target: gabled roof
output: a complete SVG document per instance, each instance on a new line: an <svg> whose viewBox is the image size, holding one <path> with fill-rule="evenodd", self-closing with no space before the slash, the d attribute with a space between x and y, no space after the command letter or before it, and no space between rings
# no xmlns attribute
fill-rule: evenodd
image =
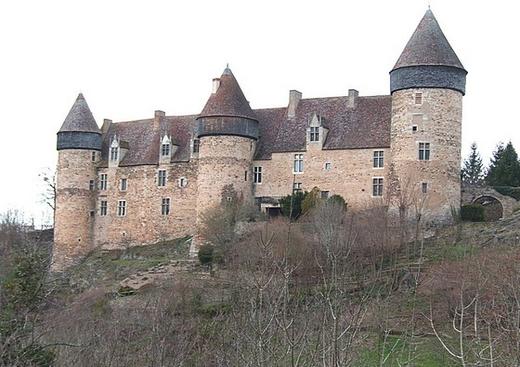
<svg viewBox="0 0 520 367"><path fill-rule="evenodd" d="M226 116L243 117L254 120L257 120L256 116L244 95L236 79L230 69L227 66L220 78L220 84L216 92L211 94L199 117L220 116Z"/></svg>
<svg viewBox="0 0 520 367"><path fill-rule="evenodd" d="M80 93L75 101L59 131L60 132L89 132L100 133L100 130L95 120L83 95Z"/></svg>
<svg viewBox="0 0 520 367"><path fill-rule="evenodd" d="M393 69L393 70L404 67L422 65L435 65L448 66L465 69L443 33L432 11L428 9L407 44Z"/></svg>

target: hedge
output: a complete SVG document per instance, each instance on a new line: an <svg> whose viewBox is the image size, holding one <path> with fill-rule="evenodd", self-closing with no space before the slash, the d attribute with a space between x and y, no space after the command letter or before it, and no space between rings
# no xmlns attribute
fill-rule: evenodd
<svg viewBox="0 0 520 367"><path fill-rule="evenodd" d="M462 220L464 221L481 222L485 220L484 212L484 208L482 205L478 204L471 204L467 205L463 205L461 208L460 215Z"/></svg>

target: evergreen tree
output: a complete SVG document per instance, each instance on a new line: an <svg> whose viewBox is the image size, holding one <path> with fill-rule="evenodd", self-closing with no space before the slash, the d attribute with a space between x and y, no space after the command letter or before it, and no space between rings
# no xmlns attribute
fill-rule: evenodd
<svg viewBox="0 0 520 367"><path fill-rule="evenodd" d="M462 179L464 183L472 185L478 185L482 184L484 176L482 159L477 149L477 145L474 141L471 146L471 151L468 157L464 162L464 166L462 170Z"/></svg>
<svg viewBox="0 0 520 367"><path fill-rule="evenodd" d="M509 142L504 148L504 144L499 144L496 150L493 154L493 157L486 178L487 183L492 186L513 186L515 187L520 186L520 163L518 160L518 156L511 142Z"/></svg>

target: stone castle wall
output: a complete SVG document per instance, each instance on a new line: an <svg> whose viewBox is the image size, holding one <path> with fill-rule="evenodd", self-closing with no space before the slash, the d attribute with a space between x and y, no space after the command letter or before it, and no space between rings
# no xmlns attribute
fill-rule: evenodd
<svg viewBox="0 0 520 367"><path fill-rule="evenodd" d="M461 198L460 175L461 145L462 98L461 92L448 89L411 89L397 91L392 94L391 152L394 169L394 177L398 177L404 191L413 192L415 202L424 207L424 216L426 221L451 221L451 209L459 207ZM430 161L420 161L418 155L420 142L430 142ZM417 92L422 93L422 104L416 106L414 97ZM423 196L421 186L424 181L428 186L427 193ZM417 125L417 132L412 131L412 125Z"/></svg>
<svg viewBox="0 0 520 367"><path fill-rule="evenodd" d="M98 170L98 174L107 173L108 177L108 190L97 190L95 230L95 245L108 249L152 243L160 241L183 237L194 233L195 226L197 188L197 172L198 168L197 159L190 162L144 166L103 168ZM158 171L163 169L167 171L167 180L165 187L159 187L157 183ZM170 213L162 216L161 207L163 198L170 198ZM117 216L118 200L126 200L126 216ZM101 200L106 200L108 204L108 212L106 216L99 216ZM120 190L120 181L123 177L127 179L127 191ZM180 187L180 178L185 178L187 183L185 187Z"/></svg>
<svg viewBox="0 0 520 367"><path fill-rule="evenodd" d="M58 152L56 214L54 232L54 244L52 269L60 269L70 265L93 249L92 232L94 224L94 217L95 203L94 192L89 190L89 178L95 178L95 163L91 159L93 150L62 150Z"/></svg>
<svg viewBox="0 0 520 367"><path fill-rule="evenodd" d="M262 160L254 161L253 166L262 166L262 183L254 185L255 197L280 197L292 193L293 182L302 183L303 191L310 191L316 186L322 191L329 191L330 195L338 194L345 198L350 208L363 208L372 206L377 203L381 203L382 198L372 197L372 180L376 177L386 177L390 158L388 148L341 150L322 150L319 144L308 144L307 151L303 152L279 153L272 153L272 160ZM304 159L304 173L293 173L294 154L303 153ZM384 168L373 168L373 150L384 150ZM324 169L327 162L331 164L329 170Z"/></svg>

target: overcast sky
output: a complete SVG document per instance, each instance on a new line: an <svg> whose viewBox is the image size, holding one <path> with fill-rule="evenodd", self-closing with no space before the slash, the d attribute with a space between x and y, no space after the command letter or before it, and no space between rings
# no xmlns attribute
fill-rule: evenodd
<svg viewBox="0 0 520 367"><path fill-rule="evenodd" d="M389 94L389 72L430 3L432 9L449 41L468 71L463 121L463 155L467 153L470 143L475 140L487 161L497 142L511 140L520 149L517 88L520 84L518 1L391 0L338 1L316 0L209 1L187 0L182 1L36 0L0 1L0 116L2 127L0 142L2 177L0 181L0 211L15 207L38 221L50 217L38 200L41 189L37 174L46 167L54 167L56 163L56 133L79 92L83 92L99 125L105 117L118 121L152 117L155 109L162 109L169 115L199 113L211 90L211 78L219 76L228 62L253 108L286 106L290 89L299 89L306 98L345 95L349 88L359 89L361 95Z"/></svg>

